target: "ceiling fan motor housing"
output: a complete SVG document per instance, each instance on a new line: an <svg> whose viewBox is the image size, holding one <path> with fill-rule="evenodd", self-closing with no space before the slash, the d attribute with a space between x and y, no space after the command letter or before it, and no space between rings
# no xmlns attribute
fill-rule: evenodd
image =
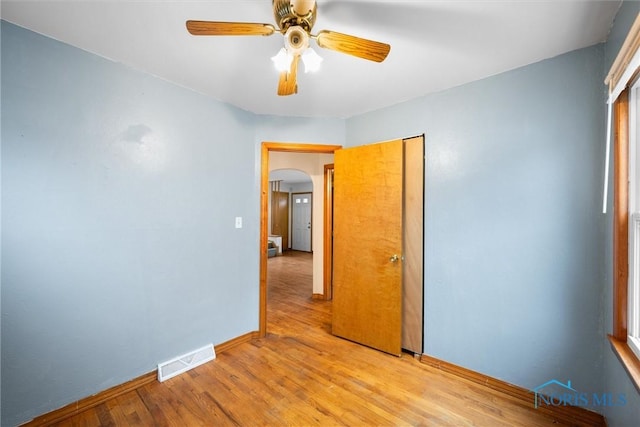
<svg viewBox="0 0 640 427"><path fill-rule="evenodd" d="M275 19L279 27L282 31L286 31L292 26L301 26L306 32L310 32L315 22L316 16L316 0L272 0Z"/></svg>

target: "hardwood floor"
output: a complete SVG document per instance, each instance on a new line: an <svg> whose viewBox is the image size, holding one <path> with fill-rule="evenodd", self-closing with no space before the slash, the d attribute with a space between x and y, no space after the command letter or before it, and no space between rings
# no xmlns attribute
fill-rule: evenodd
<svg viewBox="0 0 640 427"><path fill-rule="evenodd" d="M60 426L269 426L388 425L477 426L537 426L566 425L503 394L423 364L408 354L397 358L330 335L331 303L312 299L311 274L311 254L292 253L269 259L268 318L268 337L242 344L218 355L217 359L163 383L151 383L56 424Z"/></svg>

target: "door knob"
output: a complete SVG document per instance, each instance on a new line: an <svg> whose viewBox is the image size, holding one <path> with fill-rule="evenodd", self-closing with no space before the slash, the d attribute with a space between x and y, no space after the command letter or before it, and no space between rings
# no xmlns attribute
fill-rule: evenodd
<svg viewBox="0 0 640 427"><path fill-rule="evenodd" d="M396 254L395 254L391 256L389 260L390 260L390 262L394 263L398 261L399 260L399 256Z"/></svg>

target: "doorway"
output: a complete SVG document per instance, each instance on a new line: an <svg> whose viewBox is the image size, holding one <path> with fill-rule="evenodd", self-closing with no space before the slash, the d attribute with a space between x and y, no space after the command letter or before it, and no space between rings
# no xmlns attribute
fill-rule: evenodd
<svg viewBox="0 0 640 427"><path fill-rule="evenodd" d="M268 198L269 186L269 152L294 153L323 154L332 154L342 146L337 145L329 145L307 144L283 143L263 142L261 149L261 179L260 186L261 190L260 201L261 216L260 225L260 282L259 287L260 291L259 300L259 336L262 337L266 336L267 296L267 250L269 223L268 218L268 212L269 202ZM314 281L317 270L321 276L323 269L321 264L319 269L314 264ZM318 251L318 259L322 258L323 251ZM326 238L327 230L324 230L323 243Z"/></svg>
<svg viewBox="0 0 640 427"><path fill-rule="evenodd" d="M279 166L275 167L271 163L269 169L269 213L269 241L272 241L277 247L277 254L282 254L291 249L296 249L293 247L294 213L294 201L292 197L295 193L313 192L313 183L310 175L305 171L295 167L295 162L284 161L282 158L275 162ZM273 159L278 160L274 154Z"/></svg>
<svg viewBox="0 0 640 427"><path fill-rule="evenodd" d="M423 224L424 158L424 135L402 140L405 144L409 143L420 149L414 152L408 148L402 150L406 158L402 163L411 171L410 175L405 175L404 181L416 183L415 187L405 187L404 190L414 195L405 198L403 204L413 205L416 209L404 209L403 222L409 223L407 215L416 219L417 229L404 228L404 239L406 246L404 255L391 255L391 263L401 260L400 264L405 264L405 260L415 259L415 269L403 267L403 276L412 277L412 281L419 288L414 296L403 295L404 297L419 304L411 313L403 313L402 325L404 330L410 324L418 339L415 349L404 346L406 339L403 332L403 347L417 354L422 353L423 291L423 259L422 252L424 247L422 242L423 236L422 228ZM267 331L267 259L266 252L267 236L268 178L270 152L325 154L334 154L342 146L275 143L264 142L261 148L261 201L260 244L260 287L259 336L264 337ZM326 215L327 198L333 202L333 165L326 165L324 176L325 226L322 241L324 255L331 251L331 247L325 243L331 241L333 226L326 227L326 222L332 222L332 218ZM324 294L319 295L319 299L330 299L331 283L326 281L327 262L332 256L324 257ZM416 320L408 321L407 314ZM416 251L412 254L410 247L415 247ZM407 181L407 176L415 177ZM397 305L408 307L406 303ZM315 283L313 289L318 289Z"/></svg>

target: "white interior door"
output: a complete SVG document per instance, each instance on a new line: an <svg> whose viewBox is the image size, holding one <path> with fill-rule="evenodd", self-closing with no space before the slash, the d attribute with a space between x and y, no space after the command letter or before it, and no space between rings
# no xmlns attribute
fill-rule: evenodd
<svg viewBox="0 0 640 427"><path fill-rule="evenodd" d="M312 202L312 193L297 193L292 195L292 235L292 250L311 252L311 236L312 226L311 222Z"/></svg>

